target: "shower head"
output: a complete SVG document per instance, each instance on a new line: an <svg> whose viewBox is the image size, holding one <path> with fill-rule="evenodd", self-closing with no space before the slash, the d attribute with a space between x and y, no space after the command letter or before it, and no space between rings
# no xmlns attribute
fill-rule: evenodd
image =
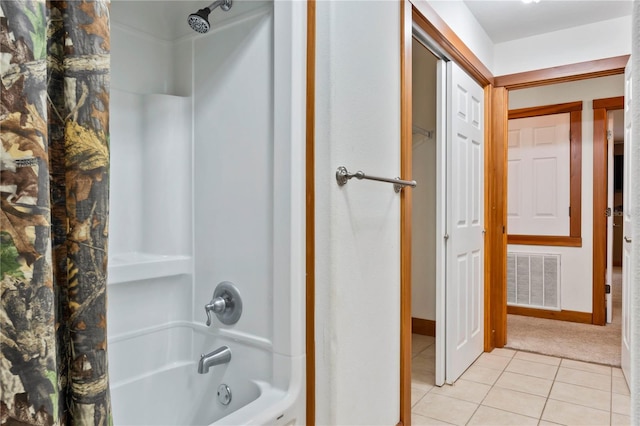
<svg viewBox="0 0 640 426"><path fill-rule="evenodd" d="M210 29L210 25L208 21L208 17L211 11L209 8L204 8L199 10L195 13L189 15L188 22L192 29L197 32L202 33L206 33Z"/></svg>
<svg viewBox="0 0 640 426"><path fill-rule="evenodd" d="M208 32L210 28L210 24L208 20L208 17L212 10L213 10L219 6L223 10L228 12L231 8L232 4L232 0L217 0L209 6L205 8L199 10L195 13L190 14L188 18L188 22L192 29L197 32L202 33Z"/></svg>

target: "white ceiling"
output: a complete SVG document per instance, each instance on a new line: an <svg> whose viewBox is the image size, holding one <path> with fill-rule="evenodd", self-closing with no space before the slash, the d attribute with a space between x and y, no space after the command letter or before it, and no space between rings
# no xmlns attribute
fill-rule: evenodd
<svg viewBox="0 0 640 426"><path fill-rule="evenodd" d="M631 15L633 0L542 0L538 3L526 4L520 0L463 0L467 6L494 43L498 43L592 23L624 16Z"/></svg>
<svg viewBox="0 0 640 426"><path fill-rule="evenodd" d="M530 3L526 4L520 0L463 0L477 20L494 43L499 43L578 26L616 18L632 14L633 0L542 0L538 3ZM618 142L623 141L624 135L624 115L622 111L613 111L614 121L614 140Z"/></svg>

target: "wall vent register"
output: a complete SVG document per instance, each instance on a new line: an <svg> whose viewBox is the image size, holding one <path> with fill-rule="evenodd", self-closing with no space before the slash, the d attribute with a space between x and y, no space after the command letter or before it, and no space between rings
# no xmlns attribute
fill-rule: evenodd
<svg viewBox="0 0 640 426"><path fill-rule="evenodd" d="M507 305L552 310L560 310L560 254L540 254L509 252L507 256Z"/></svg>

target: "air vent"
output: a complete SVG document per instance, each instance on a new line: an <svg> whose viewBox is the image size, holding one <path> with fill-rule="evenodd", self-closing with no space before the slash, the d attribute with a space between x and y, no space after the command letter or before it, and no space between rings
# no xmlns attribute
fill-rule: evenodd
<svg viewBox="0 0 640 426"><path fill-rule="evenodd" d="M541 309L560 310L560 254L539 254L508 252L507 257L507 304Z"/></svg>

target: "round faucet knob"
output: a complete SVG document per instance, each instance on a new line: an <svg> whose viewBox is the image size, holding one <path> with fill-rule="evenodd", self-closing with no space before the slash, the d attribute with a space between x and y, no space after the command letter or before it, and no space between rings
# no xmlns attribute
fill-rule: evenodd
<svg viewBox="0 0 640 426"><path fill-rule="evenodd" d="M236 287L232 283L224 281L220 283L216 288L212 299L209 303L205 305L205 311L207 315L206 325L210 326L212 322L212 317L211 312L215 313L219 320L224 324L228 325L235 324L238 320L242 312L242 301L239 293Z"/></svg>

